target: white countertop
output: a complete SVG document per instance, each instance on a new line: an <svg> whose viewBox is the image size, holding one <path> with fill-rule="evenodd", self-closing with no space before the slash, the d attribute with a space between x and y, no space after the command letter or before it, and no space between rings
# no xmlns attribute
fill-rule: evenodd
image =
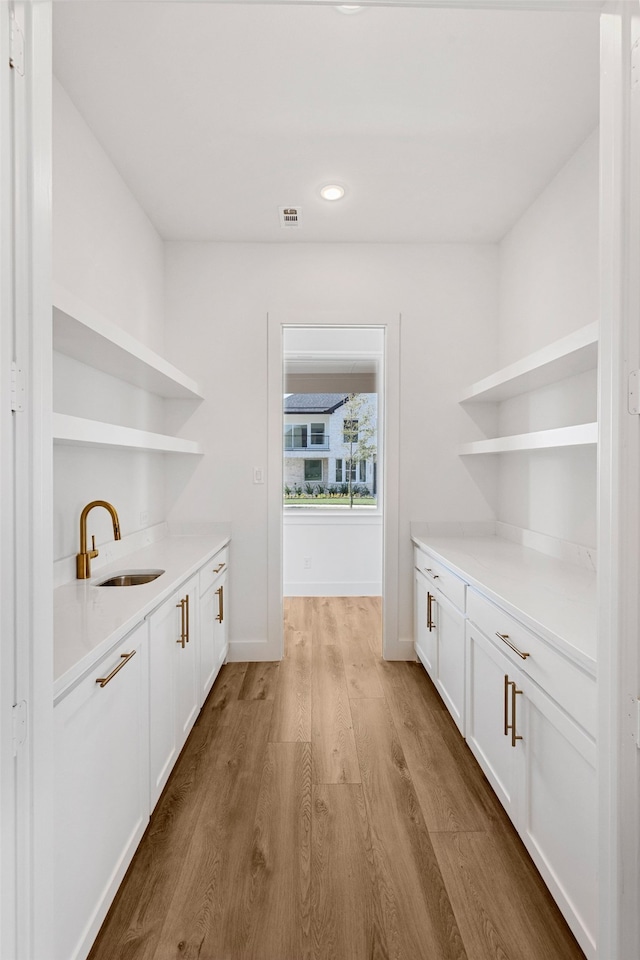
<svg viewBox="0 0 640 960"><path fill-rule="evenodd" d="M418 546L427 550L471 586L479 590L539 635L543 637L590 673L595 675L597 658L596 573L587 567L557 559L512 541L495 536L465 537L433 537L414 534L412 540Z"/></svg>
<svg viewBox="0 0 640 960"><path fill-rule="evenodd" d="M182 536L168 536L101 568L92 580L75 580L54 589L54 699L83 674L102 656L170 595L182 583L230 541L229 535L210 533L206 535ZM158 568L165 571L159 578L147 584L121 588L96 587L94 582L124 570Z"/></svg>

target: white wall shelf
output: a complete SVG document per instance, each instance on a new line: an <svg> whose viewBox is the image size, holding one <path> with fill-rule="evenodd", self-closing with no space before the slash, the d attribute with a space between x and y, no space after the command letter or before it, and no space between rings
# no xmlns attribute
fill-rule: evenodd
<svg viewBox="0 0 640 960"><path fill-rule="evenodd" d="M597 444L598 436L598 423L586 423L510 436L474 441L460 445L458 449L458 455L492 454L521 451L527 451L561 447L593 445Z"/></svg>
<svg viewBox="0 0 640 960"><path fill-rule="evenodd" d="M54 285L53 310L53 348L58 351L97 369L162 397L170 398L203 400L199 385L180 370L67 291Z"/></svg>
<svg viewBox="0 0 640 960"><path fill-rule="evenodd" d="M460 403L477 402L498 402L542 387L566 378L595 368L597 364L598 342L598 323L592 323L471 385L460 399Z"/></svg>
<svg viewBox="0 0 640 960"><path fill-rule="evenodd" d="M63 414L54 413L52 418L54 442L95 447L103 446L197 455L202 454L201 446L198 442L99 421L91 420Z"/></svg>

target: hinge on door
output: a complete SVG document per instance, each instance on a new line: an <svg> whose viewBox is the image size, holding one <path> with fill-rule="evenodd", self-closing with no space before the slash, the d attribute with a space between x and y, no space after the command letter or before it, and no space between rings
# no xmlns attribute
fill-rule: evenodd
<svg viewBox="0 0 640 960"><path fill-rule="evenodd" d="M633 45L631 53L631 86L632 88L636 86L640 83L640 38L638 38Z"/></svg>
<svg viewBox="0 0 640 960"><path fill-rule="evenodd" d="M23 31L17 22L14 15L11 16L11 27L10 50L9 64L11 69L15 69L20 76L24 76L24 52L25 48Z"/></svg>
<svg viewBox="0 0 640 960"><path fill-rule="evenodd" d="M11 397L11 412L23 412L25 408L25 399L26 391L24 371L19 367L15 361L12 361L11 366L10 391Z"/></svg>
<svg viewBox="0 0 640 960"><path fill-rule="evenodd" d="M633 415L637 415L640 414L640 370L634 370L629 374L628 381L628 412Z"/></svg>
<svg viewBox="0 0 640 960"><path fill-rule="evenodd" d="M25 743L27 736L27 717L28 715L27 702L23 700L13 706L12 711L12 734L13 756L17 756L19 748Z"/></svg>

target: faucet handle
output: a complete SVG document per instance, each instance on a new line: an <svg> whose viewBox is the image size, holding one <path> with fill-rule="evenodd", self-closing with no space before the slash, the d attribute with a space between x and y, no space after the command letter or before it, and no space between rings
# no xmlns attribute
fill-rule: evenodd
<svg viewBox="0 0 640 960"><path fill-rule="evenodd" d="M99 554L99 552L96 548L95 539L95 535L92 535L92 548L89 555L92 558L96 558Z"/></svg>

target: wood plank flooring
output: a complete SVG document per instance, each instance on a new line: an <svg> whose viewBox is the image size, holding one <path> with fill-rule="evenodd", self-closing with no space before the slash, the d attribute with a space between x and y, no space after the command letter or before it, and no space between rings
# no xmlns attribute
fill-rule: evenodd
<svg viewBox="0 0 640 960"><path fill-rule="evenodd" d="M585 960L580 950L503 811L421 665L382 661L380 598L291 598L285 602L285 656L281 664L229 664L223 667L153 815L147 831L91 953L92 960Z"/></svg>

